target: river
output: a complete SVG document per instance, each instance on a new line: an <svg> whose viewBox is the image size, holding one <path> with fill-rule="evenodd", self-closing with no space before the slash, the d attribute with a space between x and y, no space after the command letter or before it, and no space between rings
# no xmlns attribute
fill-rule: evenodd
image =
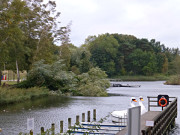
<svg viewBox="0 0 180 135"><path fill-rule="evenodd" d="M177 97L180 95L180 86L170 85L163 85L164 81L159 81L145 82L139 81L137 82L122 82L122 84L137 85L141 85L141 87L134 88L124 87L112 87L108 89L108 93L112 96L104 97L77 97L79 96L71 97L51 97L39 99L32 101L27 101L23 103L12 105L0 107L0 127L3 131L4 135L18 135L19 132L27 133L27 118L34 118L34 122L35 126L34 131L35 134L40 133L40 127L45 127L45 129L50 128L52 123L55 123L56 132L60 131L59 130L59 125L61 120L65 121L64 122L65 130L67 127L67 119L72 117L72 123L76 122L75 121L76 115L82 115L82 113L86 113L87 116L87 111L93 111L95 108L97 112L97 120L106 117L111 112L115 110L120 110L127 109L130 105L130 97L135 96L137 99L140 95L144 97L144 104L147 109L148 100L146 96L156 96L160 94L166 94L170 96ZM180 135L180 112L179 107L180 101L178 98L178 116L176 119L176 128L172 131L171 135Z"/></svg>

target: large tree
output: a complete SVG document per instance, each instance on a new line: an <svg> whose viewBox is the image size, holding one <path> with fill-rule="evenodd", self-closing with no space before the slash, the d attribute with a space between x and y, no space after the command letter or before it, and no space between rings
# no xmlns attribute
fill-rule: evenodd
<svg viewBox="0 0 180 135"><path fill-rule="evenodd" d="M11 3L6 1L3 5L7 5L2 9L0 14L1 18L0 32L2 36L1 41L2 51L5 51L1 53L4 54L8 57L4 59L7 64L14 70L16 69L17 71L17 81L19 82L20 77L19 74L19 69L21 69L24 67L18 65L23 65L25 64L24 53L26 52L24 46L23 47L24 43L25 37L23 32L20 27L21 24L24 20L24 16L27 14L28 10L28 9L25 2L20 0L13 0Z"/></svg>
<svg viewBox="0 0 180 135"><path fill-rule="evenodd" d="M114 75L115 73L115 60L117 57L118 49L119 45L116 39L111 35L107 33L107 34L100 35L95 39L91 41L90 41L88 46L91 53L91 61L95 64L93 65L97 66L103 70L110 76Z"/></svg>
<svg viewBox="0 0 180 135"><path fill-rule="evenodd" d="M56 46L54 44L59 38L62 34L57 30L62 29L59 25L58 19L61 13L56 12L56 3L50 0L46 3L43 2L43 0L1 0L0 7L0 50L1 54L0 63L0 67L1 71L5 62L9 69L14 71L17 70L17 75L19 72L19 70L29 70L34 62L44 59L46 63L51 63L56 60L57 60L55 55L58 55ZM19 81L19 74L18 79ZM67 27L62 27L65 28Z"/></svg>

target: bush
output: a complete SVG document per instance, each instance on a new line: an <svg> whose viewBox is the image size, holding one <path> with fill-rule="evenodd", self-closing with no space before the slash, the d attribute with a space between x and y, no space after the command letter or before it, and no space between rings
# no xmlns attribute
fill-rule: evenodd
<svg viewBox="0 0 180 135"><path fill-rule="evenodd" d="M169 80L165 82L165 84L170 85L180 85L180 76L172 76L172 78L171 76Z"/></svg>
<svg viewBox="0 0 180 135"><path fill-rule="evenodd" d="M107 96L107 94L106 89L111 86L110 85L109 81L106 79L105 78L107 77L106 73L99 68L91 68L89 72L85 73L82 74L78 76L78 81L79 79L78 85L77 92L79 95L88 96Z"/></svg>
<svg viewBox="0 0 180 135"><path fill-rule="evenodd" d="M17 87L22 88L28 88L37 86L38 87L46 87L51 90L57 91L57 93L61 93L62 94L67 93L75 95L88 96L107 96L107 94L106 90L110 85L109 81L105 78L107 77L106 73L99 68L93 68L89 71L80 75L76 75L70 71L66 71L63 64L62 65L62 61L58 61L52 64L53 65L44 64L44 61L40 61L36 63L35 63L31 71L28 73L27 80L16 85Z"/></svg>
<svg viewBox="0 0 180 135"><path fill-rule="evenodd" d="M34 64L32 70L31 69L27 76L27 80L17 85L17 87L23 88L36 87L34 86L42 87L46 87L50 89L51 90L58 90L60 89L63 93L66 92L70 91L74 88L73 86L75 82L75 77L74 73L66 71L65 68L64 64L62 64L62 61L58 61L52 64L53 65L44 64L44 61L42 60Z"/></svg>

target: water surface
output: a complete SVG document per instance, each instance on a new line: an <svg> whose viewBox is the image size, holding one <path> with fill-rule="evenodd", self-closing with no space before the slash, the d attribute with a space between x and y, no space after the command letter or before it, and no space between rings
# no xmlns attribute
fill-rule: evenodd
<svg viewBox="0 0 180 135"><path fill-rule="evenodd" d="M65 130L67 127L67 119L72 117L72 123L76 122L75 121L76 115L82 115L82 113L87 113L87 111L93 111L93 109L97 109L97 121L105 117L115 110L120 110L127 109L130 105L130 97L134 96L134 97L138 98L139 96L143 96L145 101L144 102L145 107L147 108L147 96L156 96L160 94L166 94L170 96L177 97L180 95L180 86L168 85L164 85L162 81L154 81L152 82L123 82L123 84L136 85L141 85L141 87L134 88L124 87L112 87L108 89L108 93L112 96L106 97L56 97L42 98L37 100L31 101L27 101L19 104L0 107L0 128L2 128L5 135L16 135L20 132L27 132L27 118L34 118L35 122L35 126L34 133L39 133L42 126L46 129L50 128L52 123L55 123L56 127L56 132L60 131L59 130L59 124L62 119L64 122ZM176 120L176 128L172 132L173 135L177 135L180 134L180 130L179 127L180 123L179 114L180 116L179 105L180 102L178 98L178 117Z"/></svg>

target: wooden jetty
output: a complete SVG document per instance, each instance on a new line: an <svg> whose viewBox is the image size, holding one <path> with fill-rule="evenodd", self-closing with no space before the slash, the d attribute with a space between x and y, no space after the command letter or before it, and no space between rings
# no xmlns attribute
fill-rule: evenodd
<svg viewBox="0 0 180 135"><path fill-rule="evenodd" d="M170 100L170 104L166 107L161 107L161 110L162 111L152 111L151 108L154 107L160 107L160 106L157 105L158 99L157 101L157 97L148 97L148 112L147 112L141 116L141 126L140 124L141 135L168 135L168 132L174 127L175 123L175 118L177 118L177 98L175 97L168 97L172 100ZM126 135L127 133L127 127L121 131L116 134L117 135ZM146 121L152 121L154 122L154 126L150 127L151 126L146 126Z"/></svg>
<svg viewBox="0 0 180 135"><path fill-rule="evenodd" d="M111 85L109 86L114 87L140 87L142 85L135 85L123 84L119 82L124 82L120 79L109 79Z"/></svg>
<svg viewBox="0 0 180 135"><path fill-rule="evenodd" d="M111 83L111 87L140 87L142 85L132 85L126 84L126 85L118 83Z"/></svg>

